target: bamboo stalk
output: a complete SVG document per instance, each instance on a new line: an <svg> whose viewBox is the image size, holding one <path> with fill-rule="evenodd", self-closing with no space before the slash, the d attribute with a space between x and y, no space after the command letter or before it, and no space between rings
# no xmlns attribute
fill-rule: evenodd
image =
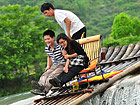
<svg viewBox="0 0 140 105"><path fill-rule="evenodd" d="M82 39L80 39L79 38L78 43L81 44L92 42L100 40L101 36L102 35L94 35L96 36L92 36Z"/></svg>
<svg viewBox="0 0 140 105"><path fill-rule="evenodd" d="M127 49L125 53L121 59L127 58L131 52L132 52L135 45L134 44L130 44Z"/></svg>
<svg viewBox="0 0 140 105"><path fill-rule="evenodd" d="M118 80L133 72L138 71L140 68L140 61L138 62L132 66L126 69L126 70L119 74L115 76L111 79L108 81L110 82L104 83L98 86L96 90L93 91L93 93L87 93L83 95L83 96L74 101L67 105L78 105L83 102L100 93L103 92L114 83Z"/></svg>
<svg viewBox="0 0 140 105"><path fill-rule="evenodd" d="M90 43L90 47L91 49L90 50L91 56L90 60L94 59L93 56L93 51L94 53L93 47L93 43Z"/></svg>
<svg viewBox="0 0 140 105"><path fill-rule="evenodd" d="M121 59L121 58L124 54L127 49L127 45L124 45L121 49L119 53L114 59L114 61L119 60L117 59Z"/></svg>
<svg viewBox="0 0 140 105"><path fill-rule="evenodd" d="M139 56L135 56L130 58L120 59L113 61L109 61L101 63L99 64L102 65L114 63L117 63L125 61L128 61L133 59L140 58L140 54Z"/></svg>
<svg viewBox="0 0 140 105"><path fill-rule="evenodd" d="M110 58L113 53L114 49L114 47L109 47L106 55L106 61Z"/></svg>

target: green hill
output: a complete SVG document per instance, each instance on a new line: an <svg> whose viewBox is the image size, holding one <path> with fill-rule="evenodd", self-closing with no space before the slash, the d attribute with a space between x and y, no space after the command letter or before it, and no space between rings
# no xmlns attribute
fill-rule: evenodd
<svg viewBox="0 0 140 105"><path fill-rule="evenodd" d="M136 17L140 18L140 11L139 13L140 7L140 1L138 0L48 0L45 2L49 2L53 3L56 8L63 9L67 9L73 12L78 15L80 19L84 22L88 30L88 32L87 30L88 36L98 34L102 34L104 38L105 37L111 33L111 28L113 23L114 17L122 12L124 12L132 17ZM0 5L5 5L5 6L9 4L19 4L23 6L28 5L35 6L39 6L39 8L41 4L44 3L44 0L26 0L22 1L12 0L5 0L7 1L0 0Z"/></svg>

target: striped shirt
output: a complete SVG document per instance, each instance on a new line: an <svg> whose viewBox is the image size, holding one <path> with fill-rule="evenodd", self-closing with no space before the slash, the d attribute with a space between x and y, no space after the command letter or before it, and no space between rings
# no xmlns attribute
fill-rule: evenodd
<svg viewBox="0 0 140 105"><path fill-rule="evenodd" d="M65 62L64 56L62 54L62 50L63 50L65 49L56 43L54 45L54 50L52 51L50 47L51 46L46 46L45 49L45 53L46 51L47 55L51 57L53 64L53 65L58 64L64 64Z"/></svg>

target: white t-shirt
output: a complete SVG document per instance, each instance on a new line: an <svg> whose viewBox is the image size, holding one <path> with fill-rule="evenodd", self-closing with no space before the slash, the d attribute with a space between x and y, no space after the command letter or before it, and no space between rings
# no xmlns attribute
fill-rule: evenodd
<svg viewBox="0 0 140 105"><path fill-rule="evenodd" d="M60 26L64 29L62 22L63 22L65 18L67 18L71 21L70 34L71 36L75 33L77 32L85 26L82 22L75 14L70 11L66 10L55 9L54 11L54 15L56 20Z"/></svg>

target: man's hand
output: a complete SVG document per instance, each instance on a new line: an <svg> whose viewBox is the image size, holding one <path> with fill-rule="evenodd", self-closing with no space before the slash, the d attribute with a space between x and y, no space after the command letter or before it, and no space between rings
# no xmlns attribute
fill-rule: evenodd
<svg viewBox="0 0 140 105"><path fill-rule="evenodd" d="M50 66L47 66L45 69L46 72L49 68L50 70Z"/></svg>
<svg viewBox="0 0 140 105"><path fill-rule="evenodd" d="M69 35L68 34L69 39L71 39L73 38Z"/></svg>

